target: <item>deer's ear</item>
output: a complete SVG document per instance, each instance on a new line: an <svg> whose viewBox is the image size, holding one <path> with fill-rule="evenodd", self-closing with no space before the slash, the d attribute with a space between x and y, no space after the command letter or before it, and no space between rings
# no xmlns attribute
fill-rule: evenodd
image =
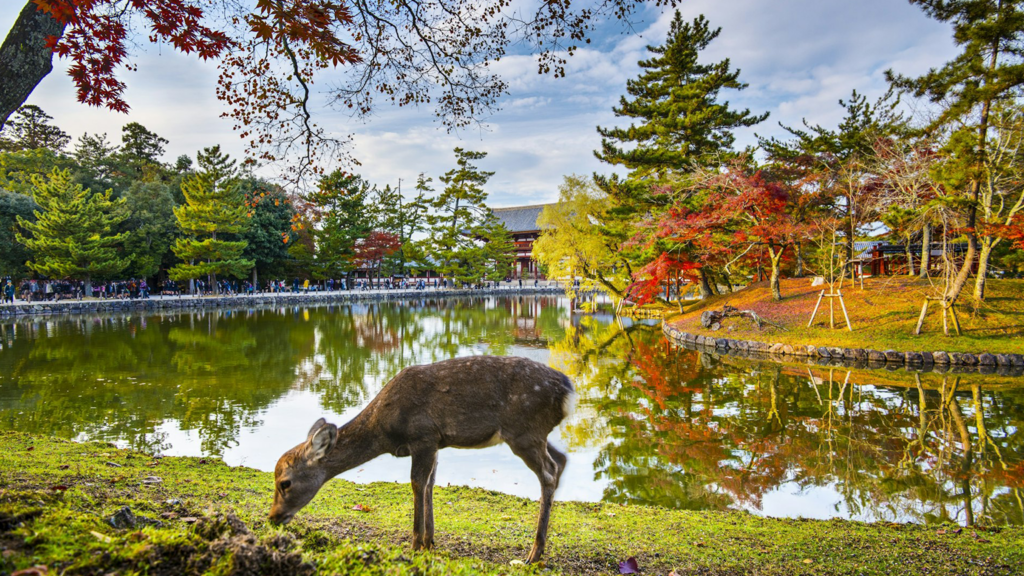
<svg viewBox="0 0 1024 576"><path fill-rule="evenodd" d="M315 431L309 441L306 451L307 458L311 461L320 461L334 445L337 438L337 427L332 424L325 424Z"/></svg>
<svg viewBox="0 0 1024 576"><path fill-rule="evenodd" d="M319 429L326 424L325 418L321 417L315 422L309 431L307 435L307 440L311 440L315 432Z"/></svg>

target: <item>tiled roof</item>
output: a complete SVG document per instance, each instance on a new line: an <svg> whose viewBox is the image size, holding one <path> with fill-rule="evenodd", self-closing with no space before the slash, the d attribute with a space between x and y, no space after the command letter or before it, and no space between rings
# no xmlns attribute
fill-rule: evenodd
<svg viewBox="0 0 1024 576"><path fill-rule="evenodd" d="M498 208L493 208L492 212L504 225L509 232L517 232L540 231L537 220L543 208L550 204L541 204L538 205Z"/></svg>

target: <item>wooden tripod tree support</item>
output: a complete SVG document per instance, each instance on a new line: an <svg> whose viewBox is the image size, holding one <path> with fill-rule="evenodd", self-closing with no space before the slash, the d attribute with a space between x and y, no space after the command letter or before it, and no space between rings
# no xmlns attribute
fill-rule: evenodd
<svg viewBox="0 0 1024 576"><path fill-rule="evenodd" d="M852 325L849 318L841 290L836 290L836 292L827 294L823 289L820 293L810 319L807 326L809 328L812 326L821 302L823 298L829 298L830 318L830 327L835 329L834 301L838 298L847 326L848 330L852 332Z"/></svg>
<svg viewBox="0 0 1024 576"><path fill-rule="evenodd" d="M949 335L949 322L951 319L955 331L958 337L962 335L961 327L958 318L954 305L945 306L945 298L937 297L925 297L917 325L914 332L915 335L920 335L927 312L930 301L940 302L942 307L942 311L943 333Z"/></svg>

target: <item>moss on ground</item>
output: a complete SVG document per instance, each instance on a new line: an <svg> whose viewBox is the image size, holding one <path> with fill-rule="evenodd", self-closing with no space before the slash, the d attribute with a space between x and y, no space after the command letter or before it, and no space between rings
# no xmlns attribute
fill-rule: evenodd
<svg viewBox="0 0 1024 576"><path fill-rule="evenodd" d="M1021 339L1024 334L1024 280L990 280L987 285L987 299L976 309L967 290L961 298L957 313L963 329L963 336L945 336L942 331L940 309L934 303L930 304L922 334L916 337L913 332L919 317L924 297L933 293L929 280L901 277L885 277L866 279L863 287L848 284L842 291L853 329L852 333L847 330L838 301L834 303L836 328L830 329L828 299L823 299L813 327L806 328L822 286L812 287L810 278L781 280L782 302L773 302L767 282L755 283L735 293L725 294L689 304L684 313L671 316L667 321L683 332L720 338L743 339L774 343L905 351L937 351L983 353L1023 353ZM730 305L742 310L752 310L785 330L769 327L759 331L750 320L743 318L727 318L719 331L702 328L699 315L706 310Z"/></svg>
<svg viewBox="0 0 1024 576"><path fill-rule="evenodd" d="M531 541L537 503L490 491L460 487L435 489L437 548L433 553L412 552L409 541L412 507L408 485L383 483L363 485L337 480L329 482L310 506L285 528L270 527L264 520L271 498L272 474L202 458L158 458L100 443L76 443L60 439L5 432L0 434L0 574L42 565L57 574L419 574L527 574L540 570L576 574L616 574L618 562L635 555L644 574L940 574L1020 574L1024 559L1024 529L1017 527L966 528L762 518L739 512L696 512L600 503L558 502L553 512L546 568L512 566L509 561L524 558ZM115 529L106 520L125 506L135 515L135 526ZM142 518L160 521L160 525L147 525Z"/></svg>

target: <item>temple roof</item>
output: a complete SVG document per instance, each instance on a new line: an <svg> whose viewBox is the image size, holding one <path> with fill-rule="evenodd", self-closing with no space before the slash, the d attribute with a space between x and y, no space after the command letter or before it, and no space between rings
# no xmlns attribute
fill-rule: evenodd
<svg viewBox="0 0 1024 576"><path fill-rule="evenodd" d="M517 233L535 231L541 230L536 221L544 207L551 204L540 204L537 205L497 208L492 208L492 212L504 225L507 230L512 233Z"/></svg>

